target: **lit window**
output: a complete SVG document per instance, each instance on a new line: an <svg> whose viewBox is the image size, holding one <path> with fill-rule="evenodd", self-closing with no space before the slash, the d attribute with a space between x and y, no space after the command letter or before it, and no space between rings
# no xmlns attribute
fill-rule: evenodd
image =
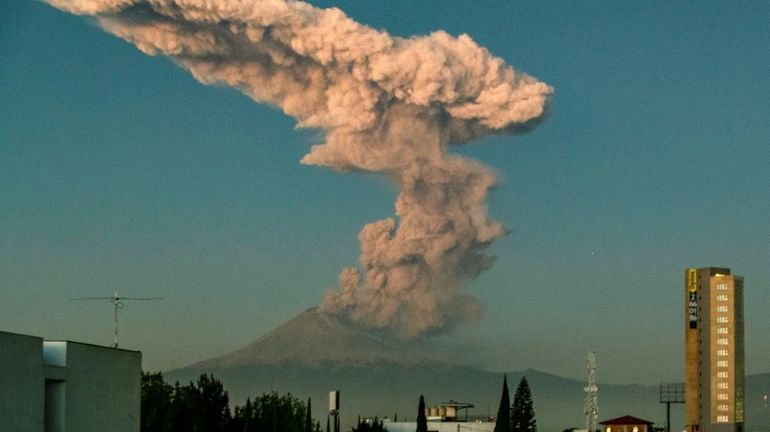
<svg viewBox="0 0 770 432"><path fill-rule="evenodd" d="M717 416L717 422L728 422L728 416L720 415L721 416Z"/></svg>
<svg viewBox="0 0 770 432"><path fill-rule="evenodd" d="M718 316L716 320L718 324L719 323L726 323L728 322L728 318L725 316Z"/></svg>
<svg viewBox="0 0 770 432"><path fill-rule="evenodd" d="M717 301L727 301L728 299L728 298L727 294L720 294L716 296Z"/></svg>
<svg viewBox="0 0 770 432"><path fill-rule="evenodd" d="M717 399L720 400L728 400L728 395L725 393L718 393L717 395Z"/></svg>
<svg viewBox="0 0 770 432"><path fill-rule="evenodd" d="M720 411L728 411L728 405L724 404L721 404L717 406L717 410Z"/></svg>
<svg viewBox="0 0 770 432"><path fill-rule="evenodd" d="M717 367L728 367L728 361L726 360L718 360L717 363Z"/></svg>
<svg viewBox="0 0 770 432"><path fill-rule="evenodd" d="M728 345L728 339L726 338L721 338L717 339L717 345Z"/></svg>
<svg viewBox="0 0 770 432"><path fill-rule="evenodd" d="M728 378L728 372L726 371L721 371L717 372L717 378Z"/></svg>
<svg viewBox="0 0 770 432"><path fill-rule="evenodd" d="M717 306L717 312L728 312L728 306L726 305L721 305Z"/></svg>
<svg viewBox="0 0 770 432"><path fill-rule="evenodd" d="M726 382L718 382L717 384L717 388L720 389L724 390L728 389L728 383Z"/></svg>
<svg viewBox="0 0 770 432"><path fill-rule="evenodd" d="M726 349L721 349L717 350L717 355L720 356L727 356L728 354L728 350Z"/></svg>
<svg viewBox="0 0 770 432"><path fill-rule="evenodd" d="M717 334L728 334L728 329L725 327L721 327L717 328Z"/></svg>
<svg viewBox="0 0 770 432"><path fill-rule="evenodd" d="M717 284L716 289L718 291L727 291L728 287L727 288L727 284L723 283L719 283L721 284Z"/></svg>

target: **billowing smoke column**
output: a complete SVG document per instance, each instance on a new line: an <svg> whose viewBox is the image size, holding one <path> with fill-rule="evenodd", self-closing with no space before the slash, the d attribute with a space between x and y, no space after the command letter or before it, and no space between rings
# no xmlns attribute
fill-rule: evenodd
<svg viewBox="0 0 770 432"><path fill-rule="evenodd" d="M384 174L400 187L395 216L368 224L360 231L360 268L344 268L339 277L339 288L327 292L320 310L346 317L368 328L381 330L408 339L447 328L479 315L481 307L477 300L461 292L462 284L490 266L493 259L482 252L491 242L505 233L504 226L486 217L486 194L496 184L495 174L480 164L447 152L448 144L459 144L490 133L514 133L530 129L542 116L553 88L504 64L466 35L453 37L441 31L423 37L397 38L354 22L338 9L319 9L299 1L273 0L48 0L53 6L77 14L92 15L104 29L132 43L149 55L163 54L190 71L200 83L234 86L256 101L275 105L297 120L299 127L323 129L326 142L313 146L301 163L324 166L340 171L359 171Z"/></svg>

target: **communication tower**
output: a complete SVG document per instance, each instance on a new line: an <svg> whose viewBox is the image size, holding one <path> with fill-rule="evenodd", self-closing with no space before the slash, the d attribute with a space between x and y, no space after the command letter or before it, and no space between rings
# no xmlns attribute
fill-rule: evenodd
<svg viewBox="0 0 770 432"><path fill-rule="evenodd" d="M586 393L584 413L585 415L585 428L590 432L594 432L597 430L598 414L598 400L597 396L598 392L598 387L596 383L596 354L593 350L588 353L587 369L588 379L588 384L584 389Z"/></svg>

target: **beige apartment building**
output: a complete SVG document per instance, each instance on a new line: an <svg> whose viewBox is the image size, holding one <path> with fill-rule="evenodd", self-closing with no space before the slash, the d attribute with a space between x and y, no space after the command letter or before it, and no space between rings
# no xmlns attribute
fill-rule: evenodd
<svg viewBox="0 0 770 432"><path fill-rule="evenodd" d="M685 269L685 419L688 432L743 432L744 416L744 308L743 277L731 274L730 268L705 267Z"/></svg>

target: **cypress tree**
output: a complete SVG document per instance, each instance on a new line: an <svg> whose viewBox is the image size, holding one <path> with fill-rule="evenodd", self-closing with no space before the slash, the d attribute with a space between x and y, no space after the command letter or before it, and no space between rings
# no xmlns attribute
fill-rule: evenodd
<svg viewBox="0 0 770 432"><path fill-rule="evenodd" d="M313 432L313 424L311 414L311 400L312 399L308 398L307 409L306 413L305 426L305 432Z"/></svg>
<svg viewBox="0 0 770 432"><path fill-rule="evenodd" d="M417 423L416 432L427 432L427 418L425 412L425 404L423 395L421 395L419 402L417 418Z"/></svg>
<svg viewBox="0 0 770 432"><path fill-rule="evenodd" d="M523 376L516 390L511 411L511 432L537 432L537 428L533 406L533 401L530 389L526 378Z"/></svg>
<svg viewBox="0 0 770 432"><path fill-rule="evenodd" d="M494 432L511 432L511 426L510 422L511 418L510 413L510 403L509 392L507 384L507 376L504 374L503 388L500 403L497 414Z"/></svg>

